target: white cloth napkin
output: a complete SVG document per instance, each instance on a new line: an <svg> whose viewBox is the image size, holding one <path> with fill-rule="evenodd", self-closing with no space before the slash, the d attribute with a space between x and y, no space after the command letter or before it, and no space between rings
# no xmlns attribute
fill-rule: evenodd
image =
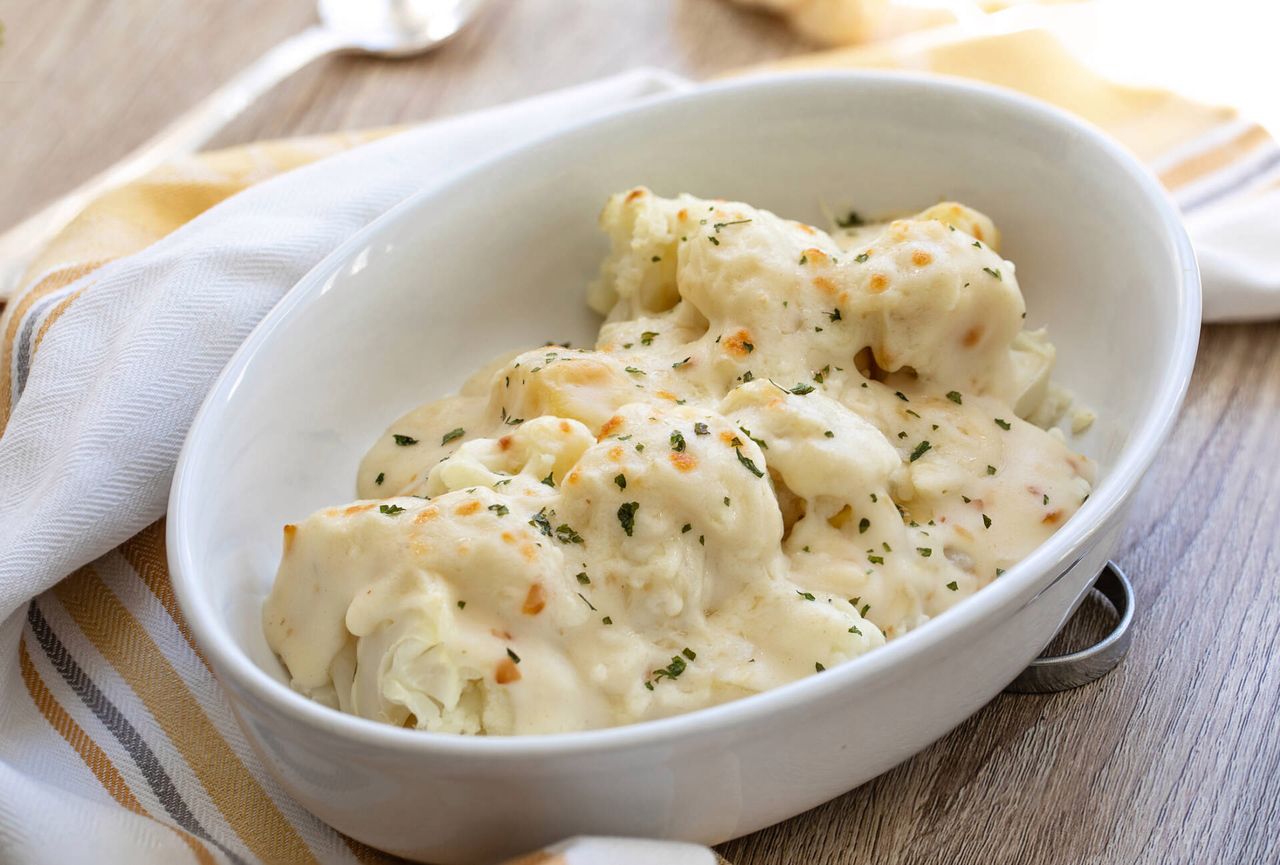
<svg viewBox="0 0 1280 865"><path fill-rule="evenodd" d="M410 130L261 183L205 213L136 256L115 261L90 275L93 285L44 336L37 362L14 374L13 412L0 440L0 621L0 840L0 864L185 862L192 854L163 826L123 807L74 794L85 782L83 769L42 751L50 730L34 706L16 662L27 602L82 565L94 561L163 515L175 462L191 419L221 368L256 324L295 282L344 240L401 201L494 153L637 100L687 85L660 71L638 70L613 78ZM295 827L322 861L356 861L333 832L291 814ZM234 862L258 859L210 826L207 831L214 857ZM573 865L605 865L616 860L608 843L578 846ZM677 845L647 861L690 862L687 845ZM706 862L716 861L708 849L698 848ZM63 294L83 288L75 282Z"/></svg>

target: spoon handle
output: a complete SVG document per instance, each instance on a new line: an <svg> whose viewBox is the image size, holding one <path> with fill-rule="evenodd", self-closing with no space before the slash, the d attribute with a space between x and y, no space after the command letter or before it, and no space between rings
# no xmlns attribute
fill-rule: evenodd
<svg viewBox="0 0 1280 865"><path fill-rule="evenodd" d="M0 236L0 302L5 301L14 290L31 262L48 241L70 222L88 203L109 190L139 178L172 157L195 150L258 98L288 76L319 57L348 47L348 43L335 33L317 24L272 47L257 60L175 120L123 159L12 228Z"/></svg>

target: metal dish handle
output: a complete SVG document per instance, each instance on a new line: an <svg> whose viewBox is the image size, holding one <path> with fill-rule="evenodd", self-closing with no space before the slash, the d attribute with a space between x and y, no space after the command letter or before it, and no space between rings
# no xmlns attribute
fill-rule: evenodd
<svg viewBox="0 0 1280 865"><path fill-rule="evenodd" d="M1099 642L1083 650L1060 656L1042 656L1036 659L1005 688L1007 692L1026 694L1065 691L1098 680L1113 670L1127 653L1130 644L1135 602L1132 587L1127 577L1114 562L1108 561L1091 587L1096 589L1109 601L1115 612L1117 621L1111 632Z"/></svg>

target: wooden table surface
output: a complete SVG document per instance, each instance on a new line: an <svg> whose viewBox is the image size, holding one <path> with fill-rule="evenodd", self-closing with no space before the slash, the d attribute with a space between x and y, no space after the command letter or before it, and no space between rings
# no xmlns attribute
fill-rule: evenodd
<svg viewBox="0 0 1280 865"><path fill-rule="evenodd" d="M892 772L811 812L722 847L733 863L1055 863L1280 862L1280 663L1280 488L1280 324L1206 326L1192 386L1173 437L1160 455L1141 493L1118 558L1135 583L1140 613L1132 652L1118 671L1100 683L1055 696L1001 696L946 738ZM182 3L139 0L0 0L6 40L0 51L0 227L108 165L278 40L306 26L314 16L308 0L194 0ZM741 12L717 0L497 0L481 21L435 55L403 62L334 57L306 68L246 112L213 142L223 146L256 139L418 121L509 100L648 63L698 78L808 49L770 18Z"/></svg>

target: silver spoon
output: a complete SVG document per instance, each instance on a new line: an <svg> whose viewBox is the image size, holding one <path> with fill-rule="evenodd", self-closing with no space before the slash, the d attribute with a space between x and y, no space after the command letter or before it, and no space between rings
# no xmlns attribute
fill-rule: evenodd
<svg viewBox="0 0 1280 865"><path fill-rule="evenodd" d="M474 18L488 0L318 0L319 23L280 43L119 162L0 236L0 303L10 295L35 255L92 200L109 190L135 180L175 156L195 150L268 90L308 63L332 53L349 52L393 58L422 54L444 43Z"/></svg>

